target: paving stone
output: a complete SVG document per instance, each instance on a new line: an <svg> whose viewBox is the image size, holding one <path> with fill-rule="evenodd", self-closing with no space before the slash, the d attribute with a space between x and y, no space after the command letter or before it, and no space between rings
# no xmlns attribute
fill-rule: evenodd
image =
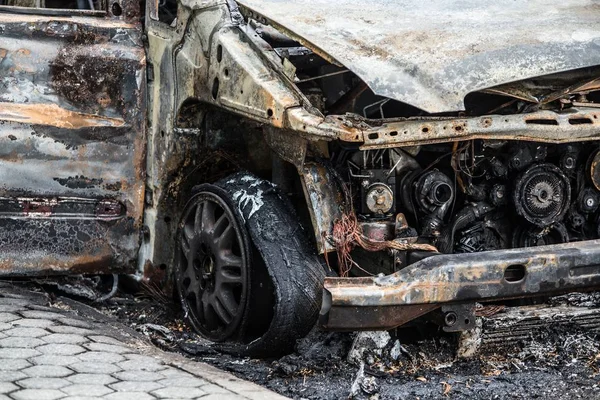
<svg viewBox="0 0 600 400"><path fill-rule="evenodd" d="M47 344L42 346L37 347L38 351L44 354L51 355L49 354L56 355L75 355L83 352L86 350L82 347L77 345L69 344Z"/></svg>
<svg viewBox="0 0 600 400"><path fill-rule="evenodd" d="M55 322L51 320L45 319L32 319L24 318L11 322L16 326L26 327L39 328L45 328L56 325L55 324Z"/></svg>
<svg viewBox="0 0 600 400"><path fill-rule="evenodd" d="M155 372L166 368L168 367L152 358L148 358L151 360L145 362L141 360L131 360L120 362L116 364L124 370L135 370Z"/></svg>
<svg viewBox="0 0 600 400"><path fill-rule="evenodd" d="M153 357L142 354L147 351L144 346L129 346L129 339L123 337L111 326L70 316L68 311L46 307L47 299L40 295L25 296L19 294L7 301L0 301L0 317L7 321L0 320L0 400L34 400L55 399L84 400L88 399L129 400L190 398L217 399L221 400L246 398L254 400L269 399L271 392L235 378L231 375L206 366L207 370L196 367L187 369L186 365L193 363L183 361L181 369L167 365L157 356ZM229 389L229 382L240 395ZM206 376L200 377L194 375L198 371ZM150 350L150 354L161 354ZM10 393L9 397L2 393Z"/></svg>
<svg viewBox="0 0 600 400"><path fill-rule="evenodd" d="M163 379L164 377L158 373L145 371L122 371L111 375L115 376L114 377L122 381L157 381Z"/></svg>
<svg viewBox="0 0 600 400"><path fill-rule="evenodd" d="M8 291L9 292L4 292L2 293L2 297L20 299L27 299L31 300L31 297L37 297L37 293L33 292L32 292L27 296L24 295L19 293Z"/></svg>
<svg viewBox="0 0 600 400"><path fill-rule="evenodd" d="M90 351L91 352L86 352L78 355L78 357L81 361L90 362L99 362L118 363L124 360L125 358L118 354L106 352Z"/></svg>
<svg viewBox="0 0 600 400"><path fill-rule="evenodd" d="M194 377L183 377L181 378L169 378L159 381L163 386L168 387L199 387L208 383L207 381Z"/></svg>
<svg viewBox="0 0 600 400"><path fill-rule="evenodd" d="M24 389L10 394L16 400L54 400L59 399L65 397L64 393L58 390L48 389Z"/></svg>
<svg viewBox="0 0 600 400"><path fill-rule="evenodd" d="M74 396L103 396L113 392L113 390L107 387L102 385L86 384L76 384L63 388L62 391L69 395Z"/></svg>
<svg viewBox="0 0 600 400"><path fill-rule="evenodd" d="M146 393L161 388L165 386L157 382L143 381L128 381L124 382L118 382L108 386L116 391L135 392L144 392Z"/></svg>
<svg viewBox="0 0 600 400"><path fill-rule="evenodd" d="M104 399L111 400L153 400L156 398L149 394L141 392L114 392L104 397Z"/></svg>
<svg viewBox="0 0 600 400"><path fill-rule="evenodd" d="M25 311L21 311L20 313L23 317L28 318L36 319L49 320L57 319L61 317L62 316L60 313L56 312L41 311L33 310L29 310Z"/></svg>
<svg viewBox="0 0 600 400"><path fill-rule="evenodd" d="M98 400L102 399L101 397L97 397L79 396L68 396L61 399L62 400ZM134 400L136 399L131 399Z"/></svg>
<svg viewBox="0 0 600 400"><path fill-rule="evenodd" d="M23 310L27 309L23 306L14 305L4 304L0 304L0 312L14 312Z"/></svg>
<svg viewBox="0 0 600 400"><path fill-rule="evenodd" d="M0 322L4 322L5 323L9 322L14 321L20 318L18 315L12 313L6 312L0 312Z"/></svg>
<svg viewBox="0 0 600 400"><path fill-rule="evenodd" d="M0 361L0 371L19 370L26 368L30 366L32 364L25 359L3 359L1 360ZM0 374L2 373L1 371Z"/></svg>
<svg viewBox="0 0 600 400"><path fill-rule="evenodd" d="M22 372L20 371L4 371L0 372L0 382L14 382L19 380L22 379L28 378L28 376Z"/></svg>
<svg viewBox="0 0 600 400"><path fill-rule="evenodd" d="M49 333L45 330L40 328L34 327L19 327L21 326L4 331L3 331L6 335L16 337L29 337L34 338L43 336Z"/></svg>
<svg viewBox="0 0 600 400"><path fill-rule="evenodd" d="M81 373L90 373L111 374L122 370L114 364L102 362L80 362L69 366L75 371Z"/></svg>
<svg viewBox="0 0 600 400"><path fill-rule="evenodd" d="M33 378L29 378L21 380L16 383L23 388L28 389L59 389L72 384L72 383L67 380L63 378L42 378L37 377Z"/></svg>
<svg viewBox="0 0 600 400"><path fill-rule="evenodd" d="M171 398L190 399L200 397L205 395L207 393L198 388L190 388L170 387L154 390L153 392L150 393L161 399L167 398Z"/></svg>
<svg viewBox="0 0 600 400"><path fill-rule="evenodd" d="M134 360L147 362L151 362L162 361L158 358L140 354L132 353L128 353L130 354L124 354L124 357L129 360Z"/></svg>
<svg viewBox="0 0 600 400"><path fill-rule="evenodd" d="M232 392L220 386L210 383L207 384L202 386L201 389L205 392L209 394L229 394Z"/></svg>
<svg viewBox="0 0 600 400"><path fill-rule="evenodd" d="M0 348L34 348L41 345L46 343L40 339L31 337L8 337L0 340Z"/></svg>
<svg viewBox="0 0 600 400"><path fill-rule="evenodd" d="M74 334L83 336L87 336L95 333L93 330L82 328L65 325L55 325L48 327L48 330L54 333L69 334Z"/></svg>
<svg viewBox="0 0 600 400"><path fill-rule="evenodd" d="M31 302L25 299L20 299L4 297L0 297L0 304L4 305L8 305L21 306L25 307Z"/></svg>
<svg viewBox="0 0 600 400"><path fill-rule="evenodd" d="M73 356L53 355L41 355L30 359L31 362L36 365L52 365L67 366L76 363L80 361L77 357Z"/></svg>
<svg viewBox="0 0 600 400"><path fill-rule="evenodd" d="M108 385L117 382L117 379L107 374L95 374L80 373L69 376L66 379L76 384L89 384Z"/></svg>
<svg viewBox="0 0 600 400"><path fill-rule="evenodd" d="M42 305L36 304L30 304L26 307L31 310L45 311L49 311L53 312L59 310L61 310L60 309Z"/></svg>
<svg viewBox="0 0 600 400"><path fill-rule="evenodd" d="M54 333L43 337L43 340L48 343L67 344L78 344L83 343L89 340L83 336L74 334L64 334Z"/></svg>
<svg viewBox="0 0 600 400"><path fill-rule="evenodd" d="M191 378L195 377L195 376L187 372L174 368L169 368L162 371L160 371L160 374L164 376L166 378Z"/></svg>
<svg viewBox="0 0 600 400"><path fill-rule="evenodd" d="M100 397L96 397L80 396L69 396L62 399L60 400L97 400L101 399ZM134 400L136 399L131 399Z"/></svg>
<svg viewBox="0 0 600 400"><path fill-rule="evenodd" d="M88 336L88 338L93 341L99 343L109 344L116 345L122 345L124 344L120 341L112 337L101 335L92 335Z"/></svg>
<svg viewBox="0 0 600 400"><path fill-rule="evenodd" d="M90 343L83 345L88 349L94 351L108 352L120 354L131 353L132 349L127 347L108 344L100 343Z"/></svg>
<svg viewBox="0 0 600 400"><path fill-rule="evenodd" d="M208 396L204 396L203 395L202 400L239 400L240 396L236 394L232 394L231 392L227 392L227 394L209 394Z"/></svg>
<svg viewBox="0 0 600 400"><path fill-rule="evenodd" d="M0 360L5 359L25 359L36 356L41 354L40 352L34 349L20 348L0 348Z"/></svg>
<svg viewBox="0 0 600 400"><path fill-rule="evenodd" d="M0 382L0 394L4 394L12 392L20 388L14 384L10 382Z"/></svg>
<svg viewBox="0 0 600 400"><path fill-rule="evenodd" d="M88 322L81 319L66 317L61 315L59 319L58 320L61 324L80 328L88 328L86 329L94 328L93 324L91 324Z"/></svg>
<svg viewBox="0 0 600 400"><path fill-rule="evenodd" d="M20 371L30 377L64 377L73 374L73 372L67 368L62 366L46 365L36 365L22 370Z"/></svg>

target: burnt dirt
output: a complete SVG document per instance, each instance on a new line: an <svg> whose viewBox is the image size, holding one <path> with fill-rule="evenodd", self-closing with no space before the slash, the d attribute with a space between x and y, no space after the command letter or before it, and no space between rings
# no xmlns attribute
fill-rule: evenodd
<svg viewBox="0 0 600 400"><path fill-rule="evenodd" d="M163 349L183 354L195 360L205 362L266 387L290 398L324 400L347 398L359 399L517 399L598 398L600 375L600 337L593 326L584 327L578 323L547 323L529 333L525 339L515 340L508 338L501 347L482 347L474 358L457 359L458 337L445 334L430 326L400 330L390 333L340 333L324 332L314 329L305 339L298 342L294 353L277 359L260 360L238 357L227 353L196 335L184 321L180 310L170 296L153 286L145 286L135 294L127 294L121 291L104 303L90 303L104 313L114 316L130 327L146 335L154 344ZM600 294L575 294L550 299L548 303L554 306L573 306L593 309L600 306Z"/></svg>

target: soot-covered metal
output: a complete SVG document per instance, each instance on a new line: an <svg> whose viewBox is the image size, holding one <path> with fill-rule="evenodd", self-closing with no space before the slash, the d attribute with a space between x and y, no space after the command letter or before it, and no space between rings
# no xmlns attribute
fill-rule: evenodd
<svg viewBox="0 0 600 400"><path fill-rule="evenodd" d="M104 273L116 271L135 272L142 220L145 168L145 55L140 21L127 12L119 17L105 13L62 12L58 14L45 9L28 9L27 13L4 6L0 11L0 177L0 275L24 275L58 273Z"/></svg>

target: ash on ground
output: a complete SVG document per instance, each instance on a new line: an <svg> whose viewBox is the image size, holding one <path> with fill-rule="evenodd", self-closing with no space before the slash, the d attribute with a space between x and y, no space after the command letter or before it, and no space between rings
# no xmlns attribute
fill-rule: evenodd
<svg viewBox="0 0 600 400"><path fill-rule="evenodd" d="M307 337L298 343L296 352L278 359L254 360L228 354L198 336L185 324L179 311L170 300L155 293L140 295L119 295L97 307L104 312L115 316L146 335L158 346L166 350L182 353L195 360L208 363L294 399L517 399L598 398L600 379L600 337L596 327L600 325L600 294L573 294L552 298L545 305L504 308L492 316L479 318L477 331L468 338L473 356L467 359L456 357L460 346L466 346L458 335L446 334L431 326L386 332L341 333L323 332L315 328ZM581 311L575 319L570 313L569 306Z"/></svg>

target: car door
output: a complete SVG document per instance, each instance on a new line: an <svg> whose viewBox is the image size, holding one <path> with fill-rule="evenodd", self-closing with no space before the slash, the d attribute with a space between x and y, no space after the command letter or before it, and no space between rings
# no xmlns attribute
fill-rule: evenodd
<svg viewBox="0 0 600 400"><path fill-rule="evenodd" d="M7 6L18 2L0 2L0 27L0 275L13 275L128 272L134 271L141 239L145 173L145 57L139 11L139 1L111 1L107 0L54 2L48 0L31 2L35 7ZM74 9L52 8L54 3Z"/></svg>

